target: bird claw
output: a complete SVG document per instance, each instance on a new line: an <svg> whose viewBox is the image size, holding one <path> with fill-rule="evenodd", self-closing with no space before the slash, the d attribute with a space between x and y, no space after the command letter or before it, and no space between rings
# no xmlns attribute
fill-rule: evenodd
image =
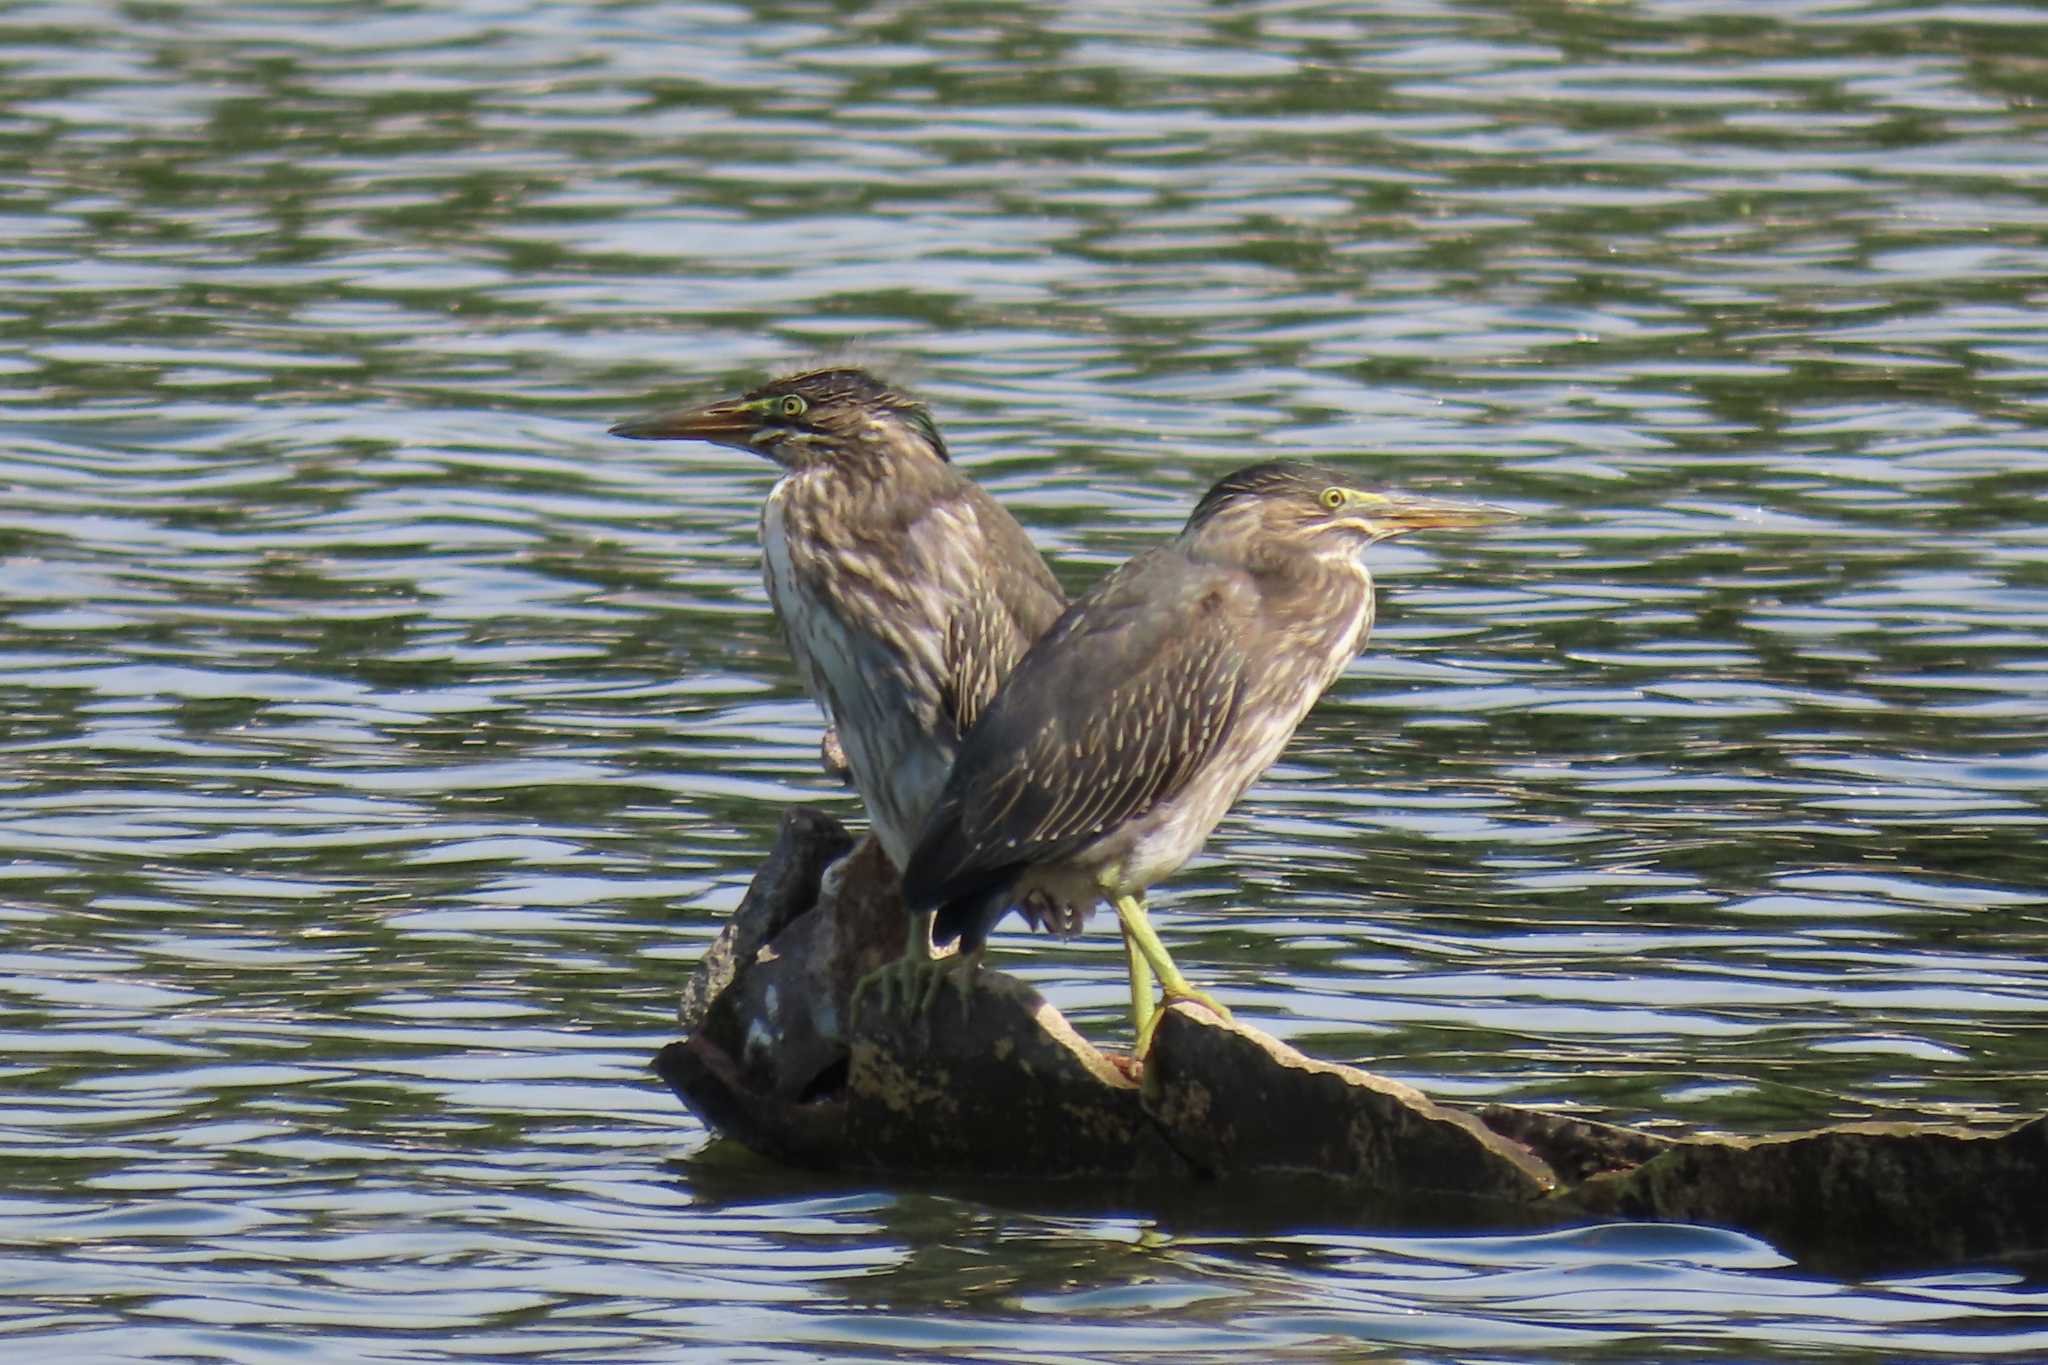
<svg viewBox="0 0 2048 1365"><path fill-rule="evenodd" d="M1189 988L1171 989L1163 990L1159 1007L1151 1013L1142 1026L1135 1042L1132 1055L1141 1060L1147 1056L1160 1022L1173 1004L1181 1002L1191 1003L1207 1011L1226 1024L1235 1023L1230 1011L1205 992Z"/></svg>
<svg viewBox="0 0 2048 1365"><path fill-rule="evenodd" d="M879 997L877 1002L885 1013L897 1013L909 1007L912 1001L923 995L917 979L932 965L928 960L904 957L881 966L860 979L855 988L854 997L857 1006L871 995Z"/></svg>
<svg viewBox="0 0 2048 1365"><path fill-rule="evenodd" d="M937 1002L941 989L950 981L959 996L963 1015L969 1010L976 985L979 963L979 954L936 958L910 953L871 972L857 983L854 993L856 1008L871 993L879 996L878 1005L888 1014L908 1013L917 1018L927 1018Z"/></svg>
<svg viewBox="0 0 2048 1365"><path fill-rule="evenodd" d="M1194 1004L1214 1015L1223 1023L1234 1023L1234 1018L1230 1011L1207 993L1192 989L1165 989L1163 993L1161 1009L1169 1007L1175 1003L1183 1001Z"/></svg>
<svg viewBox="0 0 2048 1365"><path fill-rule="evenodd" d="M939 988L945 981L950 981L959 997L962 1018L969 1014L974 994L977 988L981 959L980 952L959 954L950 959L941 959L934 964L933 980L928 986L923 1008L928 1013L935 1002Z"/></svg>

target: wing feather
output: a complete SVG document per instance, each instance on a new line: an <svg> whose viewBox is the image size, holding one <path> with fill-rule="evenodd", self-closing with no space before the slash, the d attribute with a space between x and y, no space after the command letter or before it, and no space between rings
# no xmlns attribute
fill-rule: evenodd
<svg viewBox="0 0 2048 1365"><path fill-rule="evenodd" d="M1243 646L1253 622L1257 594L1236 573L1191 561L1167 545L1130 561L1077 601L1021 662L966 739L906 875L906 893L921 906L946 902L1017 866L1058 861L1184 789L1228 734L1244 692L1249 661Z"/></svg>
<svg viewBox="0 0 2048 1365"><path fill-rule="evenodd" d="M972 588L956 600L946 626L941 710L962 736L971 729L1018 661L1058 618L1066 605L1066 598L1038 551L1013 517L976 484L962 483L960 512L974 526L974 543L967 551L973 558L973 571L961 576Z"/></svg>

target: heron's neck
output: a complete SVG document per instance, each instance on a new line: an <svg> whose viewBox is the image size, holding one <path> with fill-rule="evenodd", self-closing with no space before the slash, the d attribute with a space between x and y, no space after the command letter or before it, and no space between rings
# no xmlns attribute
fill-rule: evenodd
<svg viewBox="0 0 2048 1365"><path fill-rule="evenodd" d="M1310 549L1273 533L1255 519L1255 512L1236 517L1227 512L1182 535L1182 545L1191 558L1244 571L1262 585L1262 591L1292 592L1370 589L1371 580L1357 546L1332 538Z"/></svg>
<svg viewBox="0 0 2048 1365"><path fill-rule="evenodd" d="M1363 560L1356 550L1335 546L1319 552L1255 541L1249 546L1239 545L1236 568L1247 574L1262 599L1267 618L1297 623L1292 639L1317 655L1346 660L1362 643L1373 616L1373 581Z"/></svg>
<svg viewBox="0 0 2048 1365"><path fill-rule="evenodd" d="M852 540L901 537L938 502L949 496L961 477L922 443L909 436L886 445L879 440L849 440L829 458L790 473L780 484L787 514L805 522L805 532L821 544Z"/></svg>
<svg viewBox="0 0 2048 1365"><path fill-rule="evenodd" d="M1363 559L1353 551L1306 554L1297 551L1293 553L1270 553L1257 556L1246 566L1266 594L1310 598L1349 599L1361 593L1369 595L1372 589L1372 579Z"/></svg>
<svg viewBox="0 0 2048 1365"><path fill-rule="evenodd" d="M888 482L907 478L914 479L947 468L946 456L918 433L894 422L870 420L851 434L834 439L829 449L821 448L791 472L815 475L852 484Z"/></svg>

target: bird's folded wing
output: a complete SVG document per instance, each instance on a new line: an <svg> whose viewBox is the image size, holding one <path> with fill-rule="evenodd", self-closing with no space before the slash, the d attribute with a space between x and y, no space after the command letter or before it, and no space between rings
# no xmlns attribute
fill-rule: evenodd
<svg viewBox="0 0 2048 1365"><path fill-rule="evenodd" d="M944 646L942 711L962 736L977 721L1008 674L1033 643L1057 620L1066 604L1065 597L1035 546L1017 522L980 487L967 483L962 488L961 525L972 528L954 553L973 557L971 565L950 580L967 585L952 606Z"/></svg>
<svg viewBox="0 0 2048 1365"><path fill-rule="evenodd" d="M1249 665L1244 646L1256 602L1252 589L1223 571L1204 569L1176 556L1153 554L1132 561L1088 593L1024 659L963 746L940 804L912 861L920 893L939 898L985 869L1058 860L1181 792L1223 743L1236 716Z"/></svg>

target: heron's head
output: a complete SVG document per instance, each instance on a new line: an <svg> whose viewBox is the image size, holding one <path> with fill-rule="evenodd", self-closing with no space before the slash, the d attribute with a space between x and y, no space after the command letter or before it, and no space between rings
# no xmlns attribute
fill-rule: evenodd
<svg viewBox="0 0 2048 1365"><path fill-rule="evenodd" d="M1517 519L1516 514L1491 506L1363 488L1345 471L1299 461L1276 461L1245 467L1219 480L1200 501L1187 523L1185 535L1237 543L1244 551L1280 549L1316 555L1351 554L1374 542L1422 529L1483 526Z"/></svg>
<svg viewBox="0 0 2048 1365"><path fill-rule="evenodd" d="M646 440L700 440L760 454L795 472L836 463L864 465L885 471L894 462L919 458L948 460L948 451L926 407L858 367L812 370L776 379L739 397L620 423L610 428L610 435Z"/></svg>

